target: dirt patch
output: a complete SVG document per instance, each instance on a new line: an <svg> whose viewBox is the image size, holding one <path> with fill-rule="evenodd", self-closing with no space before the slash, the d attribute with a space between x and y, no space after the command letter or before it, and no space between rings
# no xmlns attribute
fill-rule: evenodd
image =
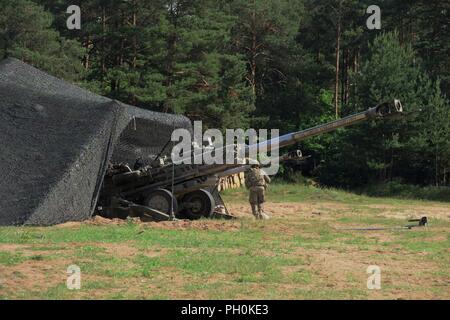
<svg viewBox="0 0 450 320"><path fill-rule="evenodd" d="M0 265L0 280L1 286L5 291L15 295L28 294L32 292L42 292L42 291L55 286L66 283L67 275L67 268L72 264L69 259L53 259L50 264L48 261L27 260L21 263L9 267Z"/></svg>
<svg viewBox="0 0 450 320"><path fill-rule="evenodd" d="M161 298L168 299L208 299L207 295L203 292L194 292L184 289L192 283L196 283L199 281L188 274L180 272L178 269L171 267L163 267L148 276L136 278L106 279L112 284L112 288L104 288L89 291L89 297L91 296L90 292L94 292L94 298L103 298L106 296L112 296L124 298L141 299ZM170 286L166 285L170 283Z"/></svg>
<svg viewBox="0 0 450 320"><path fill-rule="evenodd" d="M0 251L15 251L17 250L25 247L24 245L14 244L0 244Z"/></svg>
<svg viewBox="0 0 450 320"><path fill-rule="evenodd" d="M41 244L31 245L22 245L0 244L0 251L6 251L12 253L20 253L23 258L28 260L9 266L0 265L0 297L4 294L18 298L30 295L34 297L39 296L45 298L45 293L49 289L66 284L67 276L67 268L72 265L74 260L57 254L61 253L73 255L76 250L87 246L93 246L105 249L105 253L110 256L116 256L126 259L131 258L140 252L133 244L134 243L130 241L125 243L70 243L70 252L62 250L45 250L45 246ZM86 283L99 283L106 286L113 284L114 280L108 277L88 272L82 272L82 284ZM88 297L83 291L77 292L73 292L75 298L100 298L109 293L106 289L98 288L100 289L90 290ZM123 279L120 285L114 284L117 286L127 286L127 283L134 280ZM153 254L157 251L153 248L144 251L144 254L149 255ZM43 259L30 259L30 256L37 256L42 255ZM130 264L123 268L133 268ZM49 254L53 257L49 261Z"/></svg>
<svg viewBox="0 0 450 320"><path fill-rule="evenodd" d="M44 245L38 244L40 245L10 244L0 244L0 252L5 252L14 253L18 254L25 259L29 259L31 257L35 257L35 260L39 260L40 256L48 258L49 255L53 256L57 256L59 254L63 254L66 250L62 247L54 247L51 245Z"/></svg>
<svg viewBox="0 0 450 320"><path fill-rule="evenodd" d="M373 204L371 205L367 205L368 208L378 209L382 209L382 215L391 218L407 219L412 218L419 218L426 215L429 219L437 218L436 219L450 220L450 210L448 206L432 205L427 204L422 206L418 205L399 204L395 205L377 204Z"/></svg>
<svg viewBox="0 0 450 320"><path fill-rule="evenodd" d="M150 228L154 228L170 230L204 230L227 231L239 231L241 228L241 224L239 221L225 220L198 220L194 221L188 220L178 220L176 221L150 222L143 223L144 226Z"/></svg>
<svg viewBox="0 0 450 320"><path fill-rule="evenodd" d="M337 214L351 210L350 206L338 203L329 202L313 203L306 202L304 203L266 203L264 206L264 211L272 217L275 218L297 218L300 216L304 219L314 219L319 217L326 219ZM253 217L251 213L251 209L249 204L228 204L227 207L232 214L238 217Z"/></svg>
<svg viewBox="0 0 450 320"><path fill-rule="evenodd" d="M240 230L242 224L238 221L228 220L213 220L215 219L207 220L198 220L194 221L181 219L174 221L148 222L143 222L138 218L133 218L128 220L116 219L109 219L98 216L94 216L93 218L82 222L69 222L54 226L57 228L77 228L83 225L105 226L112 225L123 225L129 223L141 226L145 228L154 228L170 230L189 230L187 229L201 230L236 231Z"/></svg>
<svg viewBox="0 0 450 320"><path fill-rule="evenodd" d="M113 255L118 257L127 259L132 258L137 255L142 254L146 256L151 258L163 256L170 250L162 247L154 246L150 248L141 248L137 247L133 241L127 241L129 242L117 243L92 243L91 245L99 247L105 249L105 253L109 255ZM90 244L86 243L78 246L81 247L85 246Z"/></svg>
<svg viewBox="0 0 450 320"><path fill-rule="evenodd" d="M385 204L357 205L353 206L339 203L329 202L311 203L313 202L307 202L303 203L265 203L265 210L272 218L293 219L300 217L304 221L311 219L319 219L325 221L329 221L334 220L338 217L344 217L346 216L353 217L358 214L364 213L368 210L374 209L378 211L372 215L376 216L397 219L407 222L407 220L412 218L416 219L425 216L429 218L430 226L434 219L450 220L450 211L449 207L436 205L431 206L425 205L426 206L402 204L390 205ZM246 204L229 204L228 208L231 213L239 218L252 217L250 205Z"/></svg>
<svg viewBox="0 0 450 320"><path fill-rule="evenodd" d="M284 204L266 203L264 207L264 211L272 217L283 217L295 215L304 214L308 211L307 205L301 204ZM235 216L240 218L244 217L248 217L252 218L253 216L251 212L251 208L249 204L227 204L228 210Z"/></svg>
<svg viewBox="0 0 450 320"><path fill-rule="evenodd" d="M94 244L97 246L105 249L106 253L112 255L117 256L122 258L126 258L134 256L139 253L139 251L132 242L127 242L123 243L106 243Z"/></svg>
<svg viewBox="0 0 450 320"><path fill-rule="evenodd" d="M127 223L127 220L117 219L109 219L99 216L95 216L90 219L84 220L86 221L76 222L68 222L61 224L56 225L55 227L58 228L77 228L83 225L95 225L99 226L104 225L122 225ZM133 219L134 223L135 222L141 221L138 219Z"/></svg>
<svg viewBox="0 0 450 320"><path fill-rule="evenodd" d="M430 290L424 292L423 288L424 282L429 287L448 285L446 279L437 277L432 273L440 269L433 263L422 259L420 255L406 259L398 260L398 252L393 252L390 247L364 251L348 246L345 252L331 249L323 249L319 250L299 248L297 253L312 262L305 268L314 274L314 285L332 290L346 291L357 290L367 293L369 298L380 299L448 299L450 295L442 296L434 293ZM381 274L381 290L367 290L367 284L368 275L367 267L372 265L380 266ZM399 290L394 288L408 288L408 290Z"/></svg>

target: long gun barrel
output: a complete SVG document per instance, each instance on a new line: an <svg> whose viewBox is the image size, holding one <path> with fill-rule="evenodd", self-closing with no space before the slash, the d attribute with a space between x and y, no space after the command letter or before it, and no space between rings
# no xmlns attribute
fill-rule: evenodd
<svg viewBox="0 0 450 320"><path fill-rule="evenodd" d="M401 103L398 99L391 102L382 103L365 111L348 116L337 120L300 131L286 134L279 137L275 138L251 145L245 145L243 152L246 157L253 156L259 153L272 151L278 149L297 143L308 138L316 136L325 133L333 131L339 128L350 126L367 120L385 118L397 116L403 112L403 108ZM235 145L233 144L214 149L216 154L221 153L225 155L229 151L235 152ZM177 162L177 164L186 163L190 163L193 157L204 156L201 152L195 156L193 152L186 154L184 158ZM211 166L218 169L219 172L223 168L231 168L237 165L223 165L204 165L202 170L209 170Z"/></svg>
<svg viewBox="0 0 450 320"><path fill-rule="evenodd" d="M321 125L320 125L300 131L284 135L274 139L269 140L256 144L247 146L246 151L246 155L251 154L252 151L266 150L269 151L281 148L302 141L302 140L335 130L339 128L348 126L372 119L385 118L397 116L403 112L403 108L401 103L398 99L391 102L386 102L378 105L365 111L352 115Z"/></svg>
<svg viewBox="0 0 450 320"><path fill-rule="evenodd" d="M387 102L380 104L365 111L348 116L337 120L300 131L291 133L255 144L245 146L245 157L267 151L271 151L294 144L311 137L336 130L336 129L348 126L372 119L381 119L393 117L400 115L403 111L402 103L398 100L394 100L393 102ZM224 176L236 172L240 172L240 169L230 171L228 170L243 166L242 162L241 164L228 164L206 165L201 165L199 168L199 174L219 174L219 176ZM222 150L223 151L227 149L226 145ZM220 174L225 171L229 171L225 174ZM219 152L220 149L215 151Z"/></svg>
<svg viewBox="0 0 450 320"><path fill-rule="evenodd" d="M295 144L308 138L332 131L368 120L373 119L379 119L397 116L403 112L403 107L399 99L392 102L386 102L378 105L365 111L361 112L324 124L300 131L286 134L282 136L251 145L244 146L245 157L253 156L263 152L267 152L271 151ZM243 165L243 163L236 163L234 164L222 164L200 165L198 169L200 174L216 174L224 171L228 169L232 169ZM234 145L230 145L216 149L215 152L229 152L228 150L234 150Z"/></svg>

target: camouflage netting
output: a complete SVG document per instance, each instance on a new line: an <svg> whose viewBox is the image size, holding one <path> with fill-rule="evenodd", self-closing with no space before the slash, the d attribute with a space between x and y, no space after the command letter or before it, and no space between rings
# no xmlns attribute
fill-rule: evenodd
<svg viewBox="0 0 450 320"><path fill-rule="evenodd" d="M173 128L191 128L190 121L186 117L159 113L136 108L92 93L44 73L20 61L13 59L7 59L0 62L0 209L0 225L16 225L20 224L41 225L50 225L70 221L79 221L90 217L93 213L108 161L134 163L136 157L151 158L158 154L169 140Z"/></svg>

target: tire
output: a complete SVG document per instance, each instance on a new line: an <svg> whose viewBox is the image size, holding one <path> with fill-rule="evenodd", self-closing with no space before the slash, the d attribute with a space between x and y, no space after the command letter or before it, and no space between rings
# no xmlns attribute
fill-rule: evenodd
<svg viewBox="0 0 450 320"><path fill-rule="evenodd" d="M192 220L196 220L205 217L210 217L214 211L215 207L215 202L214 198L209 191L203 189L199 189L199 190L189 193L183 197L182 202L185 206L182 212L186 217Z"/></svg>
<svg viewBox="0 0 450 320"><path fill-rule="evenodd" d="M177 213L178 207L177 201L175 197L172 197L172 193L165 189L156 189L148 194L143 203L146 206L159 211L170 216L171 214L171 202L173 199L173 211L175 215Z"/></svg>

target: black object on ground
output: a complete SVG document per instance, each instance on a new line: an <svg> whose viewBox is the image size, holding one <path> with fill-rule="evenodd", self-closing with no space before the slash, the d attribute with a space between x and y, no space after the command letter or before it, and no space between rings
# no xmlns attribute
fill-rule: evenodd
<svg viewBox="0 0 450 320"><path fill-rule="evenodd" d="M427 226L428 224L428 220L426 216L423 217L419 219L411 219L407 221L410 222L418 222L418 224L411 224L403 226L391 227L374 227L354 228L338 228L338 230L346 230L365 231L369 231L386 230L407 229L411 229L414 227L420 227Z"/></svg>

